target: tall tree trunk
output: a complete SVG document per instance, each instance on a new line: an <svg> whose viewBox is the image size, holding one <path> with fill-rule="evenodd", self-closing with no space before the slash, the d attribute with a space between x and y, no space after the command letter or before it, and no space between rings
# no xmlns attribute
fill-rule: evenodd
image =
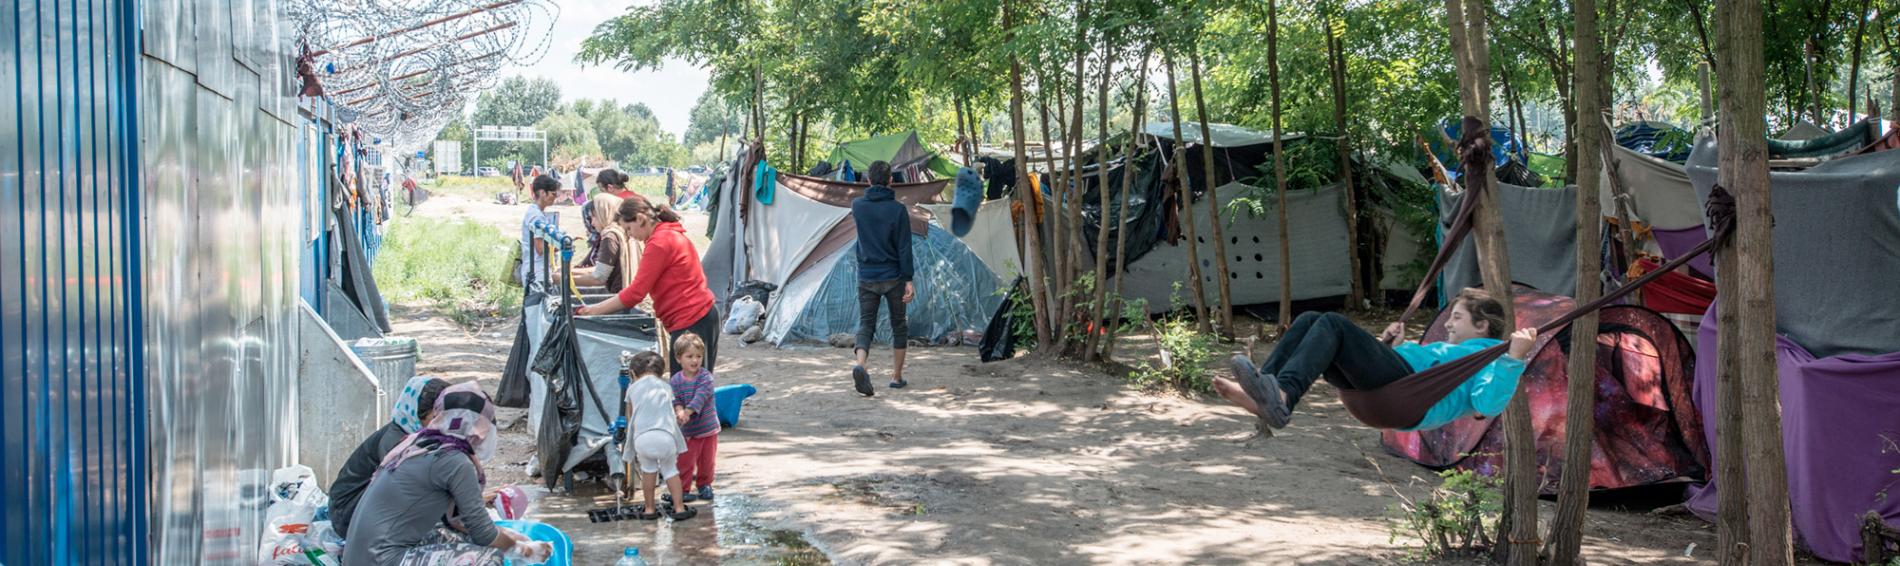
<svg viewBox="0 0 1900 566"><path fill-rule="evenodd" d="M1065 324L1076 322L1075 307L1079 299L1075 286L1081 270L1081 256L1078 251L1082 245L1081 224L1081 204L1083 169L1081 164L1084 121L1084 98L1088 83L1085 73L1085 56L1088 51L1087 30L1089 23L1089 4L1083 0L1075 0L1077 9L1074 60L1073 102L1070 106L1070 138L1064 143L1070 170L1069 182L1063 186L1066 206L1060 209L1065 215L1062 247L1056 248L1057 252L1064 255L1061 283L1065 292L1062 296L1060 313ZM1064 347L1065 351L1082 344L1072 333L1066 333L1065 338L1075 341Z"/></svg>
<svg viewBox="0 0 1900 566"><path fill-rule="evenodd" d="M726 106L725 118L722 122L721 127L721 135L719 145L718 162L722 163L726 162L726 151L728 148L728 138L732 116L731 108L728 102Z"/></svg>
<svg viewBox="0 0 1900 566"><path fill-rule="evenodd" d="M1012 52L1010 60L1011 98L1010 105L1015 165L1018 180L1014 193L1023 211L1024 241L1023 256L1033 308L1038 350L1046 353L1053 350L1053 338L1050 331L1046 290L1043 285L1043 268L1041 259L1040 220L1031 187L1025 147L1026 141L1023 111L1023 93L1021 60ZM1007 40L1014 41L1014 16L1019 0L1006 3L1003 15L1003 24Z"/></svg>
<svg viewBox="0 0 1900 566"><path fill-rule="evenodd" d="M1828 125L1824 119L1821 107L1821 93L1816 77L1816 67L1819 62L1818 48L1815 37L1809 35L1804 42L1804 82L1808 108L1811 113L1810 117L1815 125L1826 129Z"/></svg>
<svg viewBox="0 0 1900 566"><path fill-rule="evenodd" d="M1579 318L1570 325L1571 339L1568 372L1564 461L1559 487L1557 512L1552 522L1548 553L1551 565L1578 564L1589 495L1591 452L1594 445L1598 316L1594 311ZM1598 116L1603 106L1598 83L1602 62L1598 48L1599 36L1595 0L1573 0L1576 69L1574 75L1579 121L1579 145L1582 150L1573 158L1579 162L1576 207L1576 253L1577 261L1576 300L1580 305L1600 297L1600 263L1601 219L1598 187L1603 170L1603 155L1599 148L1606 133Z"/></svg>
<svg viewBox="0 0 1900 566"><path fill-rule="evenodd" d="M1352 274L1348 303L1353 308L1366 308L1366 285L1359 247L1359 209L1352 168L1350 140L1346 124L1347 92L1345 77L1347 71L1346 56L1343 47L1343 30L1334 28L1334 19L1328 18L1326 22L1334 107L1334 127L1339 138L1337 144L1346 204L1345 217L1347 225L1348 260Z"/></svg>
<svg viewBox="0 0 1900 566"><path fill-rule="evenodd" d="M1563 107L1564 131L1564 154L1566 159L1564 184L1568 185L1575 184L1577 177L1577 162L1576 158L1578 145L1576 137L1578 118L1574 102L1574 93L1567 77L1560 79L1558 90L1560 103Z"/></svg>
<svg viewBox="0 0 1900 566"><path fill-rule="evenodd" d="M1105 326L1108 269L1109 235L1112 224L1108 181L1109 159L1107 140L1109 123L1108 105L1110 80L1113 70L1114 52L1107 33L1102 33L1102 56L1098 94L1098 137L1096 178L1099 218L1094 250L1093 293L1089 306L1092 312L1086 329L1088 333L1083 343L1083 360L1094 361L1099 358L1099 342Z"/></svg>
<svg viewBox="0 0 1900 566"><path fill-rule="evenodd" d="M967 97L962 101L969 124L968 148L966 152L966 165L974 165L980 146L979 125L981 121L975 110L973 103Z"/></svg>
<svg viewBox="0 0 1900 566"><path fill-rule="evenodd" d="M1290 243L1287 209L1288 205L1285 149L1284 145L1283 104L1279 73L1278 48L1277 0L1268 0L1268 34L1268 69L1273 129L1273 142L1275 189L1277 201L1276 209L1279 251L1280 291L1276 327L1283 332L1293 320L1292 309ZM1223 268L1222 281L1226 281L1226 274Z"/></svg>
<svg viewBox="0 0 1900 566"><path fill-rule="evenodd" d="M1792 564L1790 513L1780 414L1776 346L1772 243L1772 205L1764 126L1759 118L1765 110L1761 4L1753 0L1722 0L1723 48L1730 60L1727 73L1723 74L1721 172L1729 174L1726 185L1736 200L1736 247L1748 251L1723 264L1719 280L1734 280L1739 292L1734 335L1722 335L1723 343L1733 337L1736 349L1724 351L1738 358L1741 386L1742 437L1746 475L1750 564Z"/></svg>
<svg viewBox="0 0 1900 566"><path fill-rule="evenodd" d="M1174 157L1172 171L1174 175L1180 213L1180 218L1187 246L1191 294L1197 317L1197 331L1204 332L1210 331L1210 322L1203 284L1203 278L1193 211L1193 192L1186 169L1186 155L1181 123L1181 116L1176 85L1173 53L1168 53L1166 60L1169 100L1174 136ZM1204 143L1202 151L1209 151Z"/></svg>
<svg viewBox="0 0 1900 566"><path fill-rule="evenodd" d="M1114 218L1116 229L1116 273L1113 294L1116 307L1110 317L1117 323L1109 326L1102 349L1102 360L1112 359L1120 317L1123 311L1122 284L1126 271L1127 259L1128 235L1125 224L1127 211L1130 205L1130 194L1133 189L1133 180L1137 172L1134 163L1140 143L1147 106L1146 90L1149 64L1153 49L1151 44L1143 52L1134 83L1134 105L1129 132L1130 137L1123 151L1123 177L1120 189L1120 203ZM1108 222L1109 214L1104 212L1104 225Z"/></svg>
<svg viewBox="0 0 1900 566"><path fill-rule="evenodd" d="M1748 564L1749 535L1748 528L1749 501L1747 495L1746 458L1743 441L1744 429L1740 363L1739 322L1741 291L1739 275L1717 276L1717 323L1718 333L1716 398L1717 444L1714 451L1718 489L1717 548L1715 553L1723 566L1743 566ZM1717 129L1718 143L1721 153L1718 159L1718 185L1729 186L1734 182L1735 170L1731 167L1737 134L1726 124L1739 114L1733 106L1736 88L1746 87L1733 79L1735 45L1728 31L1731 23L1718 5L1714 24L1717 36L1716 76L1721 82L1720 125ZM1716 250L1715 263L1726 267L1737 264L1740 252L1734 241Z"/></svg>
<svg viewBox="0 0 1900 566"><path fill-rule="evenodd" d="M1066 330L1070 320L1066 315L1064 305L1067 299L1067 269L1066 236L1065 190L1070 172L1068 167L1056 163L1064 154L1056 153L1051 130L1053 126L1055 135L1066 137L1065 125L1058 122L1065 109L1061 107L1063 97L1059 86L1054 83L1038 82L1039 110L1043 119L1042 132L1050 183L1047 209L1052 221L1049 236L1051 244L1047 249L1049 265L1054 269L1048 274L1049 302L1053 338L1059 343L1067 339ZM1053 89L1058 108L1054 118L1050 116L1048 104Z"/></svg>
<svg viewBox="0 0 1900 566"><path fill-rule="evenodd" d="M1852 44L1850 71L1847 94L1848 108L1848 118L1850 125L1856 120L1858 82L1859 82L1864 34L1871 5L1870 0L1863 0L1856 24L1856 28Z"/></svg>
<svg viewBox="0 0 1900 566"><path fill-rule="evenodd" d="M763 144L765 139L765 114L763 93L764 83L761 64L755 64L753 71L753 84L754 88L753 99L753 110L755 114L753 122L756 129L755 134L759 144Z"/></svg>
<svg viewBox="0 0 1900 566"><path fill-rule="evenodd" d="M1520 384L1518 392L1513 394L1504 415L1506 480L1504 488L1505 510L1500 527L1507 532L1501 536L1500 550L1509 565L1535 566L1538 556L1537 508L1536 499L1538 489L1534 442L1528 405ZM1483 124L1489 124L1489 56L1485 22L1488 0L1446 0L1452 48L1457 64L1463 111ZM1505 308L1503 319L1516 326L1508 257L1498 205L1496 176L1494 171L1464 171L1465 175L1482 175L1485 188L1475 219L1474 230L1482 277L1486 288Z"/></svg>
<svg viewBox="0 0 1900 566"><path fill-rule="evenodd" d="M1211 229L1209 238L1213 240L1216 259L1215 265L1219 307L1216 317L1220 325L1218 332L1223 336L1230 338L1234 337L1230 282L1232 278L1226 250L1227 243L1216 188L1214 150L1208 116L1203 94L1198 47L1190 47L1189 58L1194 97L1203 143L1203 155L1204 187ZM1284 285L1283 276L1282 299L1282 311L1287 313L1290 308L1290 287ZM1283 226L1285 221L1285 197L1283 189L1281 195L1281 215ZM1270 39L1269 58L1273 57L1273 44ZM1274 0L1269 0L1269 8L1271 12Z"/></svg>

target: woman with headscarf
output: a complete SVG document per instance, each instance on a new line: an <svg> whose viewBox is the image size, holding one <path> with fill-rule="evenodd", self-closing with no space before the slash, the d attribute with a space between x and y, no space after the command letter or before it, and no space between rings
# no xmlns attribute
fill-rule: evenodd
<svg viewBox="0 0 1900 566"><path fill-rule="evenodd" d="M440 393L450 385L447 381L425 377L417 377L410 380L400 394L392 415L391 421L362 441L346 460L329 489L332 525L338 535L347 539L351 516L358 501L384 457L408 435L418 432L434 413L434 407Z"/></svg>
<svg viewBox="0 0 1900 566"><path fill-rule="evenodd" d="M353 566L464 565L502 565L505 552L512 550L532 560L545 560L552 551L548 543L532 541L520 534L493 524L483 504L484 469L481 463L492 458L498 441L494 418L495 409L487 394L474 384L451 385L438 396L433 417L420 431L407 437L386 455L352 517L356 532L346 543L343 563Z"/></svg>
<svg viewBox="0 0 1900 566"><path fill-rule="evenodd" d="M602 192L589 201L587 222L591 229L600 231L600 238L590 254L594 259L591 271L578 271L573 274L576 285L603 286L610 292L619 292L630 279L629 275L638 261L638 246L629 240L625 231L614 219L622 203L622 199L612 194Z"/></svg>

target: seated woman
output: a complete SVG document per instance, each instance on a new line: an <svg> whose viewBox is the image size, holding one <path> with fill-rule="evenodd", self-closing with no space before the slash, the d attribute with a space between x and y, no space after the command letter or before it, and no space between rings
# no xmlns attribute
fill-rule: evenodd
<svg viewBox="0 0 1900 566"><path fill-rule="evenodd" d="M332 526L336 533L347 540L350 521L359 499L385 456L408 435L418 432L434 413L434 407L440 393L450 385L446 380L418 377L410 380L401 392L390 422L369 436L353 451L337 474L329 491Z"/></svg>
<svg viewBox="0 0 1900 566"><path fill-rule="evenodd" d="M1257 415L1263 424L1278 429L1288 425L1292 410L1314 382L1322 378L1339 389L1372 391L1434 366L1498 345L1506 330L1502 305L1480 289L1464 289L1454 300L1445 326L1449 341L1426 344L1402 342L1404 325L1394 322L1377 339L1338 313L1304 313L1297 318L1259 369L1244 355L1232 358L1235 379L1215 378L1214 387L1225 399ZM1523 328L1511 335L1508 355L1493 361L1439 400L1420 399L1419 403L1431 403L1417 423L1401 430L1430 430L1468 416L1492 417L1501 414L1515 390L1538 333L1535 328Z"/></svg>
<svg viewBox="0 0 1900 566"><path fill-rule="evenodd" d="M625 230L614 220L623 200L609 193L601 193L594 196L589 203L586 221L591 230L599 230L600 236L589 254L595 260L590 270L573 272L573 281L579 285L605 287L608 292L617 293L627 285L628 275L637 263L637 248L627 239Z"/></svg>
<svg viewBox="0 0 1900 566"><path fill-rule="evenodd" d="M531 541L524 536L494 524L484 507L482 493L485 476L481 463L491 458L497 444L493 402L476 384L451 385L438 396L432 420L420 431L406 438L386 456L353 514L354 532L346 544L343 563L355 566L389 566L421 564L502 565L505 551L512 550L534 561L544 561L552 551L548 543Z"/></svg>

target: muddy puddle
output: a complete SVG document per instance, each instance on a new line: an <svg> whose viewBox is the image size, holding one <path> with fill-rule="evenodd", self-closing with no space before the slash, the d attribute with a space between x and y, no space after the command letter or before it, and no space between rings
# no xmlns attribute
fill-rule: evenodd
<svg viewBox="0 0 1900 566"><path fill-rule="evenodd" d="M552 495L542 500L533 519L561 528L574 543L573 565L612 565L628 546L638 548L642 557L654 566L679 564L812 566L832 564L828 557L800 531L777 528L779 511L762 500L739 493L720 493L712 503L693 503L699 514L690 520L675 522L670 520L644 521L632 519L602 523L589 522L587 510L613 506L614 495L604 485L592 482L577 486L572 495Z"/></svg>

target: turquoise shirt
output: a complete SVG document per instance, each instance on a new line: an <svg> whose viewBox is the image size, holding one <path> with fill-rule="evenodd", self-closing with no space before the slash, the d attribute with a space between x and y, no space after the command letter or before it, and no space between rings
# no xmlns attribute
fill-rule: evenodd
<svg viewBox="0 0 1900 566"><path fill-rule="evenodd" d="M1502 413L1515 391L1526 363L1506 354L1486 366L1430 408L1419 423L1405 431L1432 430L1468 416L1480 415L1489 419ZM1415 371L1422 371L1442 363L1460 358L1500 343L1500 339L1474 338L1457 344L1442 342L1424 344L1405 342L1393 348Z"/></svg>

